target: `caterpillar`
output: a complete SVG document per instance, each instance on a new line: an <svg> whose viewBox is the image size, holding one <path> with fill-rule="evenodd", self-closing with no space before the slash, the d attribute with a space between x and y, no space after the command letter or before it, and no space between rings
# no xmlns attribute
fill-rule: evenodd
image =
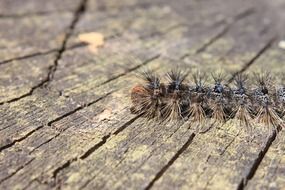
<svg viewBox="0 0 285 190"><path fill-rule="evenodd" d="M156 119L166 122L186 121L202 123L209 118L213 119L216 123L224 123L231 119L239 121L240 125L248 129L253 128L253 122L257 122L278 131L279 127L284 127L285 93L285 85L283 81L279 84L274 83L269 73L259 74L255 73L251 76L244 74L236 74L233 78L233 84L227 84L226 76L220 73L209 76L204 73L199 72L193 73L190 78L188 73L184 73L178 70L173 70L166 73L164 82L161 77L150 71L140 73L140 75L144 82L135 86L131 89L131 101L132 105L130 109L132 114L140 114L149 120ZM208 78L212 78L213 83L207 84Z"/></svg>

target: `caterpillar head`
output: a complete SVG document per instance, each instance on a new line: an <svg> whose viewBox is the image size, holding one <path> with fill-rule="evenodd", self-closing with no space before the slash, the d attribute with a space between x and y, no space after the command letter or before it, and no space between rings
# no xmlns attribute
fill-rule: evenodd
<svg viewBox="0 0 285 190"><path fill-rule="evenodd" d="M169 93L178 92L182 90L184 90L184 86L183 83L187 75L188 74L185 74L180 71L175 70L175 71L173 70L167 73L167 75L168 83L167 88L169 92Z"/></svg>
<svg viewBox="0 0 285 190"><path fill-rule="evenodd" d="M193 73L192 78L193 78L195 87L192 89L190 90L193 91L197 93L206 93L207 90L205 89L207 89L205 85L206 77L206 75L204 74L200 74L202 73L198 72L194 74Z"/></svg>
<svg viewBox="0 0 285 190"><path fill-rule="evenodd" d="M212 78L214 79L214 86L212 90L214 93L221 94L224 92L225 87L223 83L225 76L221 73L217 73L219 74L212 74Z"/></svg>

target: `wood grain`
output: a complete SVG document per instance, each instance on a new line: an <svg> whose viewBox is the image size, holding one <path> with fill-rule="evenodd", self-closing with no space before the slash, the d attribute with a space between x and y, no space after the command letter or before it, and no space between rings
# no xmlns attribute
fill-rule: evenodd
<svg viewBox="0 0 285 190"><path fill-rule="evenodd" d="M283 20L282 13L274 15L267 12L273 8L262 1L258 4L253 1L242 2L231 0L192 1L180 0L176 1L148 0L144 1L134 0L113 1L91 0L53 1L45 2L33 0L18 1L18 0L0 2L0 17L0 148L0 189L242 189L282 189L284 185L284 131L276 135L266 133L256 125L256 135L249 139L236 121L230 120L224 125L213 125L210 119L203 124L189 123L170 123L148 122L139 116L130 114L129 90L140 81L136 76L137 72L144 69L152 69L162 76L168 71L177 67L183 70L212 72L221 70L230 74L268 69L277 74L283 69L284 51L277 47L281 27L276 27L276 20ZM78 39L78 35L90 32L98 32L105 36L105 44L95 53ZM209 129L203 133L197 133L195 125ZM17 30L9 31L15 26ZM277 10L283 10L281 5Z"/></svg>

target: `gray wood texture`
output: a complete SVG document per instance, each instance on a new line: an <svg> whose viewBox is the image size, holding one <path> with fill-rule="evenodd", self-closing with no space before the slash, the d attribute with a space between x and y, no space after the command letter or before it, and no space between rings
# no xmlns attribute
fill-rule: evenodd
<svg viewBox="0 0 285 190"><path fill-rule="evenodd" d="M162 124L151 122L130 113L130 89L141 81L135 76L139 70L148 68L162 74L173 68L199 70L209 72L222 70L228 73L249 72L260 70L271 70L274 74L284 70L285 51L277 46L278 42L284 38L285 2L281 0L270 1L260 0L237 1L233 0L143 0L66 0L62 1L26 0L1 0L0 5L0 189L230 189L285 189L285 135L283 130L278 134L258 133L249 142L244 132L236 121L229 121L223 126L212 126L206 133L197 133L191 123ZM79 34L97 31L105 36L105 44L95 53L77 38ZM209 128L210 123L206 122L203 127Z"/></svg>

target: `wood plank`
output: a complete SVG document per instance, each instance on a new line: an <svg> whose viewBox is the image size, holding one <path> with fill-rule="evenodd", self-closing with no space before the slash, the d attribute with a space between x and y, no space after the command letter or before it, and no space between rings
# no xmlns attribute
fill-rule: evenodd
<svg viewBox="0 0 285 190"><path fill-rule="evenodd" d="M96 58L91 52L87 51L87 55L86 52L87 48L72 50L63 55L64 59L66 59L65 63L61 63L57 72L55 75L56 80L50 86L60 92L52 91L51 95L47 95L47 98L40 100L42 95L41 93L28 97L28 100L19 101L17 104L7 105L2 109L5 110L4 115L17 108L21 108L22 107L26 109L31 104L36 101L42 102L46 106L45 109L40 108L30 109L29 115L35 115L34 117L41 118L41 123L47 123L51 121L53 117L59 113L69 112L67 110L72 110L85 104L89 101L91 101L84 92L91 94L92 100L94 100L94 95L88 91L104 82L112 80L130 70L124 66L116 69L114 74L110 75L112 73L101 73L101 75L95 75L89 72L90 67L93 67L94 63L89 61L92 57ZM6 146L15 140L20 139L32 131L39 126L28 122L24 126L20 125L17 125L10 128L11 123L9 117L3 122L2 128L6 134L2 146ZM177 41L177 36L180 37L183 31L179 29L170 35L168 40L164 35L165 40L152 38L148 40L155 45L162 44L170 44L163 42L166 40L171 41ZM48 106L43 102L50 102L46 99L54 99L50 97L56 97L58 93L64 94L67 98L61 97L58 100L58 105L67 105L60 109L53 105ZM86 66L85 72L88 78L89 76L89 82L84 78L82 72L77 74L77 63L90 62ZM125 64L127 62L120 62L123 57L129 62L130 55L126 55L120 58L120 54L111 61L112 66L119 63ZM146 57L141 60L131 60L134 68L135 68L144 63L148 58ZM68 76L63 80L66 85L71 84L72 86L68 90L68 86L64 86L58 76L63 75L70 75L70 73L75 73L75 76ZM24 114L28 111L19 110L15 112L17 113L11 114L10 119L14 114L19 116L19 118L23 118L28 117ZM70 105L66 102L73 102L77 95L81 95L77 99L78 101ZM79 83L86 82L76 87L76 80L73 78L79 78ZM149 46L147 42L142 43L142 41L136 39L137 42L145 46ZM66 65L75 64L69 71ZM70 61L70 57L72 60L81 59L83 60L80 62ZM170 17L163 17L168 20L177 19ZM101 57L107 57L110 56L103 53ZM65 92L61 91L63 86L65 88ZM153 55L149 54L148 56L150 59ZM120 43L115 47L120 48ZM63 74L61 74L61 68L63 69ZM99 64L96 68L102 67ZM162 45L161 48L166 49ZM82 59L86 57L86 61ZM84 71L84 67L80 70ZM72 94L74 96L68 98ZM48 111L48 107L52 108ZM22 131L19 135L18 131ZM106 58L101 62L106 61ZM58 84L55 83L58 79ZM55 113L54 109L58 110ZM132 44L134 49L136 47ZM102 58L96 57L100 60ZM105 51L109 51L107 48ZM136 55L132 56L136 58ZM51 118L48 121L47 118ZM117 59L117 61L113 61ZM106 62L107 66L108 62ZM20 114L20 112L24 113Z"/></svg>
<svg viewBox="0 0 285 190"><path fill-rule="evenodd" d="M254 141L250 142L245 141L244 137L238 138L235 134L238 128L233 122L232 129L222 130L218 132L214 130L204 135L197 135L193 140L188 149L184 151L181 155L166 171L161 169L162 174L153 175L153 180L145 187L149 188L152 187L156 189L191 188L197 188L220 189L221 187L230 189L238 187L243 176L243 172L247 173L259 155L258 151L262 150L262 146L266 141L264 136L257 137ZM238 22L231 28L227 34L228 38L233 39L237 43L233 43L230 49L238 55L239 51L235 51L235 49L241 49L239 44L243 44L247 41L254 39L259 30L254 30L254 32L245 34L241 31L247 30L248 22L255 23L254 19L250 18ZM266 46L270 37L267 36L263 42L259 40L260 45L251 46L258 52L262 46ZM241 59L238 63L248 63L243 59L246 57L249 62L254 56L242 56L248 51L244 50L240 52ZM214 51L209 55L213 56L212 60L219 55L225 56L220 51L216 57ZM127 176L129 177L126 181L133 180L132 176ZM99 183L95 177L94 184ZM145 167L147 167L149 163L145 163ZM226 49L223 53L227 53ZM202 157L204 161L201 162ZM205 145L206 142L208 146Z"/></svg>
<svg viewBox="0 0 285 190"><path fill-rule="evenodd" d="M260 189L280 189L284 188L285 183L284 170L285 161L284 156L284 131L281 131L278 135L279 140L275 140L266 153L256 171L254 174L254 176L250 176L248 183L245 187L245 189L255 189L253 188Z"/></svg>
<svg viewBox="0 0 285 190"><path fill-rule="evenodd" d="M2 71L4 72L2 81L3 81L6 92L1 91L1 96L0 103L8 102L16 100L20 97L25 96L31 93L34 89L50 80L52 71L57 69L56 67L58 60L57 61L58 52L55 52L55 59L49 58L48 65L40 64L46 62L45 57L50 57L50 55L35 56L23 60L15 60L13 65L5 64L0 66ZM153 20L156 22L162 17L175 19L171 14L165 15L165 12L159 13L155 10L151 10L148 12L144 13L141 11L139 11L139 15L132 15L133 22L138 23L140 22L141 18L147 19L153 15L157 15L158 19ZM149 31L145 31L145 34L156 32L160 30L162 31L167 29L166 27L170 28L172 23L167 23L165 22L160 25L154 26L154 24L146 23L142 24L141 31L143 26L146 30L149 26ZM37 62L38 64L33 64L33 70L39 70L39 72L33 72L31 77L31 74L27 72L17 72L20 70L24 71L26 67L30 67L28 63L32 64L31 61ZM107 25L111 22L118 22L118 19L107 17L109 18L104 21L108 24L103 26L104 30L109 31L107 30L114 31ZM22 80L15 81L8 83L6 79L11 77L9 76L16 76ZM126 18L122 17L121 23L127 23L129 22ZM59 66L58 71L67 66L63 63L63 67ZM29 84L23 79L30 78ZM92 54L90 52L90 59L94 59ZM93 20L89 20L87 17L87 21L93 23ZM127 42L132 44L134 47L129 47L136 49L132 42ZM63 74L68 74L70 70L68 70ZM73 36L78 39L77 35ZM95 27L97 26L96 22L94 27ZM83 49L84 52L87 48ZM7 94L7 88L9 90ZM170 21L170 19L167 20ZM84 80L84 78L81 79Z"/></svg>
<svg viewBox="0 0 285 190"><path fill-rule="evenodd" d="M12 18L0 19L0 48L0 65L4 64L13 60L40 54L53 50L57 50L61 49L62 44L66 37L67 33L70 29L70 26L73 20L74 13L70 12L64 13L58 13L47 15L25 17L23 18ZM17 30L15 30L15 26L17 26Z"/></svg>
<svg viewBox="0 0 285 190"><path fill-rule="evenodd" d="M49 68L53 66L56 58L56 53L51 53L46 55L40 56L31 57L23 60L16 60L11 62L7 64L0 65L0 104L16 99L21 96L30 93L31 89L39 84L46 79L48 74ZM31 71L27 72L26 68L27 68Z"/></svg>
<svg viewBox="0 0 285 190"><path fill-rule="evenodd" d="M126 75L119 80L115 80L105 86L100 87L95 91L102 91L99 89L117 89L121 88L123 89L111 95L111 97L101 103L97 103L82 111L71 115L58 122L51 124L56 130L48 128L42 128L38 130L21 143L14 146L6 150L2 160L9 160L9 157L15 157L15 150L19 149L24 149L21 155L17 155L19 159L15 165L15 159L12 165L7 166L6 163L1 167L6 168L16 168L11 172L12 176L7 179L5 178L1 185L3 188L8 187L13 183L23 186L28 186L34 180L43 178L44 182L47 180L52 184L58 179L53 176L57 174L61 167L67 162L71 162L75 161L79 158L87 158L91 151L106 138L111 140L116 137L121 128L126 126L130 130L122 133L125 137L127 132L135 136L140 130L142 134L156 129L155 133L151 135L149 141L155 140L154 135L164 135L165 137L172 136L173 130L178 129L180 125L169 126L169 132L165 134L160 125L153 129L153 125L147 125L143 126L139 125L143 120L129 126L125 125L124 122L129 122L131 118L135 118L135 116L129 114L128 96L124 96L135 81L132 75ZM151 62L148 66L154 68L165 64L169 65L161 68L167 69L173 65L171 60L166 60L162 59ZM100 113L104 114L103 109L108 110L113 110L114 118L106 116L108 123L100 121ZM44 164L45 175L42 170L33 171L31 168L38 168ZM138 138L143 140L146 136L140 134ZM182 132L188 131L188 127L186 124ZM130 142L132 146L136 147L137 142ZM48 156L46 157L39 157L38 154ZM79 186L85 181L80 181L77 186ZM184 144L187 142L187 134L186 135ZM179 149L179 146L174 145L175 149ZM124 142L131 140L123 138ZM58 153L58 146L62 151ZM23 163L28 163L23 167L21 167ZM135 127L138 131L133 131ZM155 146L150 148L155 150ZM113 154L113 150L108 154ZM4 173L0 176L8 175ZM104 109L100 108L101 104ZM113 135L109 137L111 132ZM33 178L30 177L33 173ZM17 171L20 167L21 169Z"/></svg>
<svg viewBox="0 0 285 190"><path fill-rule="evenodd" d="M80 0L72 0L72 2L69 0L61 0L63 1L51 0L47 1L43 0L1 0L0 5L0 18L5 18L10 17L18 18L33 15L39 15L48 14L54 12L61 12L68 11L72 12L76 11L80 2Z"/></svg>
<svg viewBox="0 0 285 190"><path fill-rule="evenodd" d="M27 146L27 147L31 146L36 147L40 146L43 142L44 138L47 141L49 141L50 137L52 139L54 138L48 135L46 136L48 137L42 137L40 134L50 134L48 133L44 133L42 132L42 128L39 129L35 131L35 132L31 137L29 136L26 137L26 141L23 141L24 143L26 142L29 144L31 142L36 142L36 143L28 146L28 145L25 146L25 144L23 146L25 147ZM87 85L86 87L81 87L81 90L76 89L76 91L74 90L76 93L76 94L80 94L82 98L80 99L83 99L83 96L86 104L86 99L88 100L87 96L86 95L88 94L81 93L89 89L94 89L94 82L90 84L89 83L90 86ZM19 175L15 174L15 171L17 171L17 168L22 168L21 166L23 163L23 161L19 160L19 166L18 164L13 167L14 168L16 168L10 172L8 176L12 175L13 176L15 175L15 177L12 177L11 178L17 178L18 176ZM181 36L179 35L175 34L178 32L178 34L182 31L179 30L175 32L174 33L164 37L165 38L164 40L170 38L168 37L173 37L171 38L172 40L174 36ZM29 125L23 126L21 127L22 131L24 129L29 131L30 130L26 127L29 126L31 126L31 123L27 124ZM94 91L90 92L88 92L92 98L94 101ZM9 182L8 181L3 183L2 185L4 186L6 184L13 181L11 180L10 182L10 177L9 178ZM111 83L109 88L106 89L110 89L110 87L113 86L111 89L115 89L113 85L115 85ZM62 163L58 163L58 165L54 165L53 168L60 167L58 166ZM66 104L68 105L70 103L63 102L58 104ZM50 131L53 136L55 136L57 135L53 133L55 132ZM23 182L27 183L29 181L24 180L20 182L22 183ZM76 49L72 51L80 52L79 49ZM15 125L12 130L11 128L11 132L15 131ZM3 176L6 176L4 179L8 178L7 177L7 174L3 174ZM39 136L43 139L41 140L35 140L39 138ZM50 96L46 97L53 100L55 98L51 98ZM43 117L39 119L42 121L44 121ZM63 161L69 160L67 159L60 159ZM77 55L80 57L83 57L79 54L74 54ZM66 96L70 96L72 89L71 88L71 92ZM27 162L28 163L32 158L29 158ZM80 51L86 54L86 50L84 51ZM69 63L69 60L71 59L67 59L67 63ZM74 60L74 63L76 63L76 59L72 59ZM122 79L124 81L128 81L130 80ZM62 98L60 101L65 100L63 97ZM42 104L45 105L45 109L47 109L45 103ZM9 148L8 151L9 151L14 149ZM27 139L35 139L30 141L28 140ZM53 116L49 116L49 118L53 118ZM5 155L10 155L5 151L6 152ZM26 101L31 103L31 101L29 100ZM19 144L22 148L21 143L19 143ZM8 166L3 166L3 168L7 167ZM98 85L98 83L95 83L95 85ZM71 96L75 98L74 93L73 96ZM28 177L30 177L30 175L25 176ZM100 91L102 90L99 90L97 87L98 91ZM51 112L49 109L48 112ZM53 154L48 154L51 155L55 155ZM67 58L70 56L66 56ZM133 76L131 75L132 77L130 78L133 78ZM3 160L7 160L5 159L3 158ZM162 39L159 40L163 41ZM30 129L33 128L32 126ZM37 135L35 134L39 134L40 135ZM18 144L17 142L16 147ZM157 62L156 65L158 65ZM116 82L116 81L117 80L113 81ZM57 85L60 86L62 85ZM54 104L53 107L54 109ZM67 155L70 156L72 155Z"/></svg>
<svg viewBox="0 0 285 190"><path fill-rule="evenodd" d="M151 53L148 49L147 44L141 43L143 42L138 40L138 45L132 44L132 49L139 49L138 53L135 52L131 53L131 49L121 54L117 54L116 48L122 49L120 44L111 43L115 52L112 53L113 59L106 60L110 56L110 52L108 48L111 45L106 44L106 48L100 52L100 56L96 56L86 48L81 48L75 49L63 55L64 64L59 64L58 71L55 76L55 80L50 85L54 90L48 92L44 92L46 90L40 90L40 93L36 94L36 93L12 104L6 105L1 108L4 115L11 115L3 118L3 123L1 126L2 131L6 136L1 138L1 147L4 147L12 143L28 134L39 126L39 122L34 122L30 117L40 118L39 120L43 124L50 122L55 118L60 117L59 113L65 114L74 109L93 101L97 99L92 92L87 92L93 88L116 78L133 69L145 64L148 59L152 59L160 53ZM16 125L10 123L11 119L16 115L19 121ZM36 103L44 106L26 109L28 105L33 105ZM111 68L115 67L117 69L111 72L108 70L101 67L104 65ZM87 64L78 68L78 63L85 63L85 60L89 64ZM90 69L92 66L96 73L90 73ZM20 120L29 120L25 124ZM137 58L133 60L128 58L134 57ZM81 59L82 62L79 62L75 59ZM57 98L59 94L65 95ZM100 92L102 97L105 92ZM46 97L41 97L43 92ZM72 63L75 66L69 68ZM56 102L48 101L50 100L56 100ZM177 33L182 33L179 29ZM76 58L72 58L73 53ZM84 72L88 79L84 77ZM76 82L76 78L78 78L79 82ZM167 39L165 35L163 39ZM73 71L74 75L70 75ZM152 38L152 43L155 39ZM61 79L63 75L65 78ZM88 59L82 59L86 57Z"/></svg>
<svg viewBox="0 0 285 190"><path fill-rule="evenodd" d="M196 19L197 17L206 16L204 22L211 22L211 17L205 15L211 14L215 17L232 16L237 14L239 10L238 9L242 7L250 7L254 5L254 1L237 2L233 0L225 1L220 0L208 1L195 1L179 0L175 1L167 0L146 0L142 1L138 0L124 0L120 1L104 0L99 0L95 1L88 1L88 9L91 12L102 11L109 12L118 10L121 11L129 9L138 8L136 7L145 8L149 8L154 6L165 7L170 7L178 14L182 16L187 19ZM192 15L194 12L198 14ZM192 17L187 17L191 15Z"/></svg>
<svg viewBox="0 0 285 190"><path fill-rule="evenodd" d="M164 32L173 28L181 26L185 24L182 18L179 17L167 9L160 10L159 12L157 7L154 7L148 10L143 10L139 9L131 12L127 11L124 13L112 13L108 14L104 13L91 13L86 15L78 25L77 29L73 32L75 33L68 42L69 46L79 43L77 36L79 33L91 31L95 30L109 36L115 35L114 31L119 31L126 36L134 36L141 35L145 36L150 35L156 35L160 32ZM195 19L186 25L190 28L195 26L195 30L192 29L188 31L186 36L191 35L197 36L194 38L187 38L185 37L172 45L165 53L169 56L181 56L190 50L196 44L200 44L206 40L211 39L210 31L216 36L217 30L223 30L223 26L214 28L209 24L210 22L204 22L204 18L208 17L211 18L211 24L221 22L226 15L216 18L212 13L208 15L203 12L201 17L195 11L192 15L196 15ZM11 89L8 94L6 93L1 94L3 98L0 103L8 102L31 93L34 87L40 86L47 78L51 74L47 72L51 71L52 61L49 61L49 67L41 68L40 66L36 68L42 71L40 76L35 73L34 79L28 86L25 81L13 84L5 82L5 89ZM15 75L16 72L19 78L24 79L30 76L30 73L21 73L12 70L9 65L1 66L6 73L5 76L6 78L11 75ZM15 60L15 66L20 70L27 66L21 62L23 61ZM170 45L161 43L161 48L165 49L164 47ZM96 18L102 18L95 22L93 20L94 16ZM24 63L34 59L33 57L27 59ZM128 33L124 32L126 27L129 27ZM143 20L148 20L148 23L142 23ZM35 57L36 60L41 60L41 57ZM177 49L183 49L184 50L178 52ZM54 58L54 64L58 61ZM132 42L128 42L129 45L134 43ZM160 25L156 24L160 20ZM161 19L163 17L169 19ZM200 22L200 26L196 25ZM209 30L204 28L209 27ZM33 66L36 67L38 63ZM117 23L115 25L111 23ZM45 60L41 61L45 63ZM152 24L149 20L153 22Z"/></svg>
<svg viewBox="0 0 285 190"><path fill-rule="evenodd" d="M86 165L80 162L76 162L73 167L67 168L63 177L58 176L59 180L61 178L66 179L65 175L69 176L67 183L67 189L69 184L73 187L74 185L79 186L87 184L86 188L103 187L100 185L105 185L106 188L115 186L118 187L122 187L122 184L130 183L129 186L132 187L143 187L148 185L147 180L151 184L153 177L155 178L154 174L161 168L165 168L165 164L167 166L169 160L171 161L173 157L176 158L177 152L172 152L166 148L171 147L176 145L173 141L165 147L155 148L160 146L159 142L153 142L154 138L150 135L146 135L151 130L147 127L144 131L139 133L142 134L135 137L141 139L132 143L125 145L131 149L135 149L139 142L144 145L149 141L144 139L149 136L150 136L150 144L155 146L146 145L150 151L143 152L136 162L131 166L130 163L133 158L132 150L130 154L126 153L126 154L122 160L112 160L112 159L116 159L115 155L117 155L119 150L115 149L107 150L102 147L103 152L107 151L107 153L97 154L93 154L89 157ZM90 174L94 174L93 169L96 171L99 169L90 168L89 164L93 162L95 163L103 159L100 157L107 158L103 155L111 155L107 156L113 161L107 162L111 164L106 167L100 169L100 173L95 176L95 180L92 181L93 177L88 181L87 179L81 179L75 176L87 175ZM177 151L182 147L188 146L189 137L188 139L182 142L185 144L180 144L180 147L172 148ZM128 138L118 144L112 146L113 147L121 147L119 144L121 143L124 145L131 140ZM167 152L168 150L172 153L165 158L161 156L160 152ZM154 135L165 134L160 129ZM138 167L135 171L135 177L132 177L134 170L131 169L133 165L134 168ZM152 157L153 151L159 154L157 156ZM159 165L157 160L163 160L163 164ZM106 176L107 172L109 175L107 183L105 180ZM121 176L122 174L128 174L122 180ZM157 163L150 166L145 163ZM188 135L192 135L191 131L188 131ZM149 157L150 161L141 158L147 158ZM124 136L125 130L120 135ZM110 171L115 174L110 176ZM232 140L228 137L228 143ZM76 171L74 174L74 170L79 171L79 175ZM200 68L204 68L202 64ZM107 144L103 146L108 146L108 141ZM226 135L223 133L222 137ZM135 182L136 183L131 183L130 181ZM192 144L191 143L189 146L190 148ZM144 161L146 166L144 167ZM176 159L175 163L178 161ZM88 169L86 172L86 167ZM151 173L153 175L148 175ZM195 137L193 141L195 141Z"/></svg>
<svg viewBox="0 0 285 190"><path fill-rule="evenodd" d="M0 57L1 81L2 87L0 91L0 105L7 103L12 102L30 95L38 88L40 88L52 78L52 73L56 70L57 62L60 57L62 52L65 48L65 44L79 16L80 10L83 5L80 3L73 2L78 7L72 12L68 12L49 14L31 15L19 17L0 17L0 22L1 26L0 33L1 38L0 41ZM6 6L16 6L12 3L20 4L19 0L10 2L1 2ZM31 1L27 5L34 6L38 6ZM31 67L31 72L27 72L27 68ZM15 25L17 26L17 30L14 29ZM34 37L30 38L32 34Z"/></svg>
<svg viewBox="0 0 285 190"><path fill-rule="evenodd" d="M227 134L229 133L222 130L220 139L212 138L217 132L213 132L209 134L208 138L203 138L203 136L195 137L190 145L186 142L191 142L193 133L187 130L188 140L182 141L185 144L180 144L180 149L176 146L178 142L173 143L173 140L170 140L170 145L166 139L166 146L160 146L159 141L160 137L159 134L164 134L165 131L159 129L155 135L159 137L155 138L148 134L150 130L148 125L146 125L144 132L141 132L135 137L140 140L133 142L130 138L126 138L125 129L121 134L124 141L119 140L119 142L111 139L98 150L97 154L93 154L88 157L86 162L75 162L75 164L65 169L63 177L58 176L58 178L67 179L66 183L63 187L67 189L71 187L92 189L93 188L105 188L107 189L111 187L122 188L126 185L130 188L150 188L163 174L172 164L176 165L177 161L181 167L189 167L190 163L182 164L185 160L182 162L178 162L178 158L180 154L179 150L186 150L188 146L192 148L192 143L196 142L196 138L204 141L205 142L210 142L218 147L220 152L226 152L228 144L233 143L234 134ZM139 153L137 152L139 158L136 158L136 162L133 161L133 150L141 145L146 148L141 150L138 148ZM126 150L123 158L117 157L115 156L123 153L118 153L121 149ZM217 169L215 166L209 165L210 169L208 169L213 171L212 175L214 175ZM207 146L201 144L202 146L198 143L197 151L198 151ZM92 167L91 166L104 161L107 163L103 166L99 165ZM165 187L173 188L175 187L164 181ZM238 25L237 28L233 27L233 31L244 29ZM184 179L184 174L178 175L175 172L175 176L179 176L179 178ZM211 69L203 67L205 65L201 65L197 67L207 70ZM240 138L237 143L238 144L243 142L245 138ZM221 163L225 160L215 158ZM256 150L260 142L256 142ZM249 157L247 157L244 162L248 162ZM230 177L238 179L236 175ZM83 179L78 176L87 176ZM237 44L232 48L238 48ZM168 138L163 136L162 135L161 139ZM110 149L107 148L110 141ZM233 150L237 151L235 146L234 145ZM171 148L177 151L173 152L172 153ZM259 51L258 47L256 47L256 51ZM262 141L262 136L258 141ZM122 148L123 144L127 147ZM248 155L252 152L246 152ZM173 128L177 127L177 125L173 126ZM222 164L218 165L222 168ZM150 140L147 140L149 136ZM145 126L143 125L140 129ZM235 35L234 37L238 39ZM216 67L216 65L211 66ZM227 137L225 142L225 137ZM154 187L158 188L159 186Z"/></svg>
<svg viewBox="0 0 285 190"><path fill-rule="evenodd" d="M118 37L123 35L128 36L140 37L149 35L150 36L167 30L171 27L174 27L183 24L181 18L173 11L166 7L160 7L155 6L145 9L140 7L136 7L133 9L127 9L122 11L96 12L90 11L85 13L75 29L73 34L68 42L68 46L71 47L79 43L78 35L82 33L93 32L98 32L102 34L106 39L114 37Z"/></svg>
<svg viewBox="0 0 285 190"><path fill-rule="evenodd" d="M156 180L152 187L156 189L171 189L175 188L186 189L192 188L203 189L231 189L240 188L252 171L254 167L258 162L262 153L268 145L268 141L272 140L272 136L262 133L258 135L251 141L246 141L244 134L237 135L240 126L231 121L217 131L212 130L205 134L196 136L189 147L162 176ZM256 15L248 19L245 19L233 26L225 36L216 41L213 45L208 47L204 52L221 55L221 58L226 58L227 62L236 64L237 63L252 64L251 60L259 59L254 55L263 55L265 49L261 47L267 47L268 39L270 39L270 35L260 36L257 27L251 28L246 26L253 26L253 23L259 23L259 31L263 31L261 23L256 21ZM257 36L265 40L254 40ZM253 41L244 48L243 44ZM258 49L262 51L259 53L252 53ZM253 72L255 69L250 67ZM272 35L269 31L268 33ZM257 63L255 63L259 67Z"/></svg>
<svg viewBox="0 0 285 190"><path fill-rule="evenodd" d="M11 146L19 142L24 138L28 138L30 135L38 130L41 132L42 124L48 123L48 125L52 125L50 119L55 118L61 118L60 113L64 116L67 113L71 114L72 112L68 111L68 109L73 110L83 107L84 104L90 103L91 99L95 102L96 100L96 96L94 96L94 92L86 92L87 89L91 89L100 84L95 82L95 84L93 79L93 83L87 84L79 90L69 90L74 93L81 96L83 100L84 96L84 102L80 105L76 104L71 98L59 97L55 91L53 97L51 92L45 92L46 99L41 98L43 95L41 91L37 93L14 104L4 105L10 108L2 107L3 109L1 113L3 114L5 119L2 131L5 136L1 136L1 140L3 139L4 148ZM10 175L14 175L17 170L17 165L13 165L14 170L10 170L7 175L7 170L4 171L2 180L6 180ZM21 121L28 120L27 122L22 122L18 124L9 123L9 117L13 118L15 113ZM102 88L102 90L96 89L103 93L101 97L105 94L113 90L113 89L109 87L106 89ZM116 69L115 73L116 72L121 73L120 75L124 73L126 68ZM13 135L14 140L5 140L8 134ZM37 105L42 105L41 107L37 107L33 108L29 105L35 104L32 102L37 102ZM106 75L104 81L108 80L114 76ZM131 64L141 64L142 62L136 59L137 62ZM20 108L27 108L28 105L29 109L25 112ZM35 145L37 146L43 141L36 141ZM105 62L104 63L102 59L102 64L114 64L110 62ZM18 110L18 111L11 113L13 107ZM18 164L22 165L24 161L20 159ZM120 59L124 58L119 56L114 56L114 60L115 58ZM56 106L52 101L56 99ZM84 49L83 53L90 52ZM62 107L62 105L68 105L68 107ZM37 121L33 121L33 118L37 118ZM90 99L86 98L89 93ZM3 111L7 109L8 110L6 113ZM89 53L91 57L94 54ZM81 82L85 81L83 77ZM69 58L65 61L69 62ZM3 168L7 168L7 166L3 166ZM21 133L16 133L17 130ZM51 134L56 135L52 132L51 130ZM98 78L99 81L103 79ZM148 56L152 56L149 53ZM134 65L135 68L138 65ZM106 76L110 77L106 79ZM3 154L7 156L7 153ZM90 67L86 67L87 69ZM51 105L48 107L46 106ZM31 141L34 142L35 140Z"/></svg>
<svg viewBox="0 0 285 190"><path fill-rule="evenodd" d="M162 73L169 69L178 65L182 68L197 68L209 70L222 66L228 71L240 70L246 64L267 49L272 36L269 32L262 35L260 41L250 46L248 50L240 44L256 40L256 36L264 25L256 30L252 30L244 27L256 22L257 17L253 16L233 23L232 29L223 33L225 26L206 32L201 36L184 33L186 27L182 26L168 32L164 32L172 22L162 22L162 30L151 23L145 22L137 28L135 26L143 20L135 22L134 27L124 35L119 41L109 39L104 49L100 50L98 55L94 55L85 47L78 48L64 52L53 78L49 85L49 92L45 89L38 90L32 95L8 105L2 105L0 114L4 119L0 129L7 134L5 142L1 142L2 147L0 157L0 188L7 188L11 187L32 189L37 188L74 188L85 187L89 189L115 187L146 188L157 187L161 180L166 180L166 188L172 188L176 183L171 181L184 170L177 185L188 187L191 182L185 180L191 175L194 179L198 178L197 187L206 185L198 182L209 182L206 186L213 188L220 188L219 179L226 179L225 183L231 183L231 187L235 187L243 176L238 175L242 171L251 167L254 159L258 158L256 151L260 151L260 147L264 141L262 137L258 137L251 143L243 142L244 138L236 135L236 125L226 132L223 128L204 134L195 136L188 124L182 125L156 125L152 123L144 124L144 120L128 113L129 101L127 95L130 87L137 81L131 72L141 67L152 67ZM170 53L175 47L186 47L185 53L191 51L195 52L204 46L199 55L185 57L185 63L176 59L175 54ZM140 39L136 37L142 35L145 26L156 35ZM127 42L131 42L133 46L120 54L115 54ZM175 42L184 39L194 42L191 47ZM208 24L197 26L196 34L209 28ZM164 19L169 20L181 18L173 15L171 10ZM198 159L191 153L196 151L202 160L190 161L188 158ZM237 153L241 153L242 162L232 162L224 163L229 160L235 160L240 157ZM87 31L84 27L92 24L90 18L79 31ZM229 177L227 167L238 169ZM211 43L200 44L207 36ZM201 163L204 157L209 155L208 151L212 151L205 163ZM153 60L154 56L161 53L164 57ZM189 167L198 172L194 174L189 172ZM235 64L230 60L232 56L236 56ZM225 34L224 43L218 40ZM152 17L158 9L152 8ZM211 142L211 146L206 146L204 142ZM114 48L114 52L108 52L110 47ZM200 161L198 168L193 164ZM211 38L217 36L214 40L212 45ZM220 45L226 43L226 49ZM15 116L20 117L16 120L12 120ZM248 150L248 145L253 147ZM252 52L248 56L247 51Z"/></svg>
<svg viewBox="0 0 285 190"><path fill-rule="evenodd" d="M245 182L245 189L254 189L252 188L261 189L280 189L284 188L285 184L284 168L285 164L284 153L284 144L285 140L284 135L284 129L277 135L276 139L269 139L268 144L264 152L261 156L259 162L261 163L254 168L253 169L253 173L247 176L247 180ZM251 70L258 72L264 70L269 70L273 73L276 78L277 83L282 81L277 79L282 79L283 73L285 67L283 63L284 63L285 59L284 50L277 47L277 44L275 44L275 47L266 52L252 67Z"/></svg>

